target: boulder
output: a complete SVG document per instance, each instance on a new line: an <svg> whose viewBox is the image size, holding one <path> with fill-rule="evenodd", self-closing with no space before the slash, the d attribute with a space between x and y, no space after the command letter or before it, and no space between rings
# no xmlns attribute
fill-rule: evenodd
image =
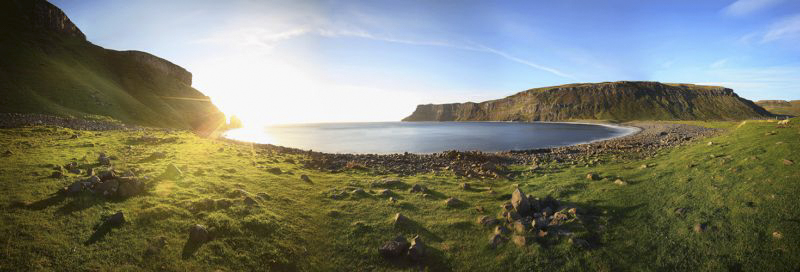
<svg viewBox="0 0 800 272"><path fill-rule="evenodd" d="M489 247L493 249L494 249L501 245L507 241L507 238L499 234L494 234L490 236L489 241Z"/></svg>
<svg viewBox="0 0 800 272"><path fill-rule="evenodd" d="M530 210L530 204L527 196L518 188L512 193L511 203L517 213L521 215L525 215L529 214Z"/></svg>
<svg viewBox="0 0 800 272"><path fill-rule="evenodd" d="M112 196L116 195L119 185L119 181L115 179L111 180L108 180L98 184L95 187L95 192L104 196Z"/></svg>
<svg viewBox="0 0 800 272"><path fill-rule="evenodd" d="M188 229L189 234L188 243L195 244L201 244L206 242L210 239L209 233L205 226L197 224L192 226Z"/></svg>
<svg viewBox="0 0 800 272"><path fill-rule="evenodd" d="M499 224L500 222L501 221L495 218L492 218L488 216L480 216L477 221L477 223L483 226L487 227Z"/></svg>
<svg viewBox="0 0 800 272"><path fill-rule="evenodd" d="M528 230L529 224L525 224L524 221L525 220L515 220L517 221L513 221L511 225L513 230L517 233L523 234L527 232Z"/></svg>
<svg viewBox="0 0 800 272"><path fill-rule="evenodd" d="M471 187L469 183L461 183L460 186L461 189L464 190L471 190Z"/></svg>
<svg viewBox="0 0 800 272"><path fill-rule="evenodd" d="M63 178L64 176L64 174L60 171L55 171L49 176L52 178Z"/></svg>
<svg viewBox="0 0 800 272"><path fill-rule="evenodd" d="M283 173L283 172L280 168L274 167L269 169L266 171L272 174L279 175Z"/></svg>
<svg viewBox="0 0 800 272"><path fill-rule="evenodd" d="M511 239L513 243L519 247L524 247L528 245L529 241L529 240L526 236L520 235L513 235Z"/></svg>
<svg viewBox="0 0 800 272"><path fill-rule="evenodd" d="M378 195L382 197L390 197L394 194L393 193L390 189L383 189L378 191Z"/></svg>
<svg viewBox="0 0 800 272"><path fill-rule="evenodd" d="M216 207L220 208L221 209L226 209L233 205L233 204L234 203L227 199L218 199L220 200L216 200L215 203Z"/></svg>
<svg viewBox="0 0 800 272"><path fill-rule="evenodd" d="M243 200L244 204L248 206L258 206L259 204L255 199L249 196L245 196Z"/></svg>
<svg viewBox="0 0 800 272"><path fill-rule="evenodd" d="M83 182L79 181L76 181L64 188L63 191L68 194L75 194L80 192L83 190L84 186Z"/></svg>
<svg viewBox="0 0 800 272"><path fill-rule="evenodd" d="M400 213L397 213L394 217L393 222L393 226L396 227L402 227L402 226L410 224L412 221L408 218Z"/></svg>
<svg viewBox="0 0 800 272"><path fill-rule="evenodd" d="M705 231L707 227L708 226L704 223L696 223L693 228L694 232L699 233L701 233Z"/></svg>
<svg viewBox="0 0 800 272"><path fill-rule="evenodd" d="M587 174L586 178L591 181L595 181L600 180L600 176L598 174L594 173L590 173L588 174Z"/></svg>
<svg viewBox="0 0 800 272"><path fill-rule="evenodd" d="M166 169L164 173L164 176L170 178L178 178L182 177L182 171L177 167L173 164L169 164Z"/></svg>
<svg viewBox="0 0 800 272"><path fill-rule="evenodd" d="M119 178L119 187L117 191L118 196L125 198L140 194L144 191L144 183L136 178L129 178Z"/></svg>
<svg viewBox="0 0 800 272"><path fill-rule="evenodd" d="M511 230L510 230L506 227L502 225L497 225L499 226L496 226L493 233L495 234L499 234L506 235L511 233Z"/></svg>
<svg viewBox="0 0 800 272"><path fill-rule="evenodd" d="M422 260L425 256L426 251L426 247L419 236L417 234L412 240L410 246L408 250L408 257L413 261L418 262Z"/></svg>
<svg viewBox="0 0 800 272"><path fill-rule="evenodd" d="M627 185L627 182L624 181L620 179L616 179L614 182L614 184L622 186Z"/></svg>
<svg viewBox="0 0 800 272"><path fill-rule="evenodd" d="M407 253L410 246L409 242L402 236L397 236L395 239L388 241L379 247L378 251L381 256L385 258L394 258L402 256Z"/></svg>
<svg viewBox="0 0 800 272"><path fill-rule="evenodd" d="M312 182L310 178L306 175L301 175L300 177L302 181L309 183L311 183Z"/></svg>
<svg viewBox="0 0 800 272"><path fill-rule="evenodd" d="M462 202L458 199L453 197L449 197L445 202L445 206L448 207L455 207L461 204Z"/></svg>
<svg viewBox="0 0 800 272"><path fill-rule="evenodd" d="M428 191L427 187L424 186L419 184L414 184L410 190L411 193L428 193Z"/></svg>
<svg viewBox="0 0 800 272"><path fill-rule="evenodd" d="M116 179L117 175L116 174L113 170L109 170L107 171L103 171L98 174L98 177L102 180L100 181L105 181L109 180Z"/></svg>
<svg viewBox="0 0 800 272"><path fill-rule="evenodd" d="M105 153L100 153L98 159L98 163L101 165L110 166L111 164L111 159L104 154Z"/></svg>
<svg viewBox="0 0 800 272"><path fill-rule="evenodd" d="M124 223L125 223L124 213L120 211L107 218L104 222L104 226L113 227L119 226Z"/></svg>

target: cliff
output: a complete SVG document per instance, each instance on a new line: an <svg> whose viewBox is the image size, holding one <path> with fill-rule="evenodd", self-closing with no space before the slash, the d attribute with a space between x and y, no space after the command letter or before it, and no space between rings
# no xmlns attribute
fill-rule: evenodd
<svg viewBox="0 0 800 272"><path fill-rule="evenodd" d="M91 43L76 25L57 7L44 0L7 0L0 3L0 35L7 37L0 45L0 88L6 99L0 100L0 112L19 113L39 113L78 117L93 116L107 116L129 123L152 126L193 129L202 131L213 130L224 123L224 116L210 101L208 97L192 87L192 74L184 68L151 54L138 51L119 51L106 49Z"/></svg>
<svg viewBox="0 0 800 272"><path fill-rule="evenodd" d="M592 119L621 121L640 120L731 120L763 117L771 115L767 111L748 100L741 98L728 88L687 84L666 84L655 82L638 82L622 81L618 82L572 84L532 89L501 99L476 103L430 104L417 106L416 110L402 121L538 121L583 120Z"/></svg>

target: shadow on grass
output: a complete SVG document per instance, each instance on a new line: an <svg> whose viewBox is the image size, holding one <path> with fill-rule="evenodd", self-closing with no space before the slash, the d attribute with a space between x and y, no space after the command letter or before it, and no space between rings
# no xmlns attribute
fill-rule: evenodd
<svg viewBox="0 0 800 272"><path fill-rule="evenodd" d="M426 271L453 271L446 261L446 258L443 252L431 246L426 246L425 255L420 261L413 261L406 256L394 258L383 259L385 265L390 268L405 270L415 268L411 270ZM423 234L422 237L426 237Z"/></svg>
<svg viewBox="0 0 800 272"><path fill-rule="evenodd" d="M187 241L184 246L182 252L182 256L183 260L191 258L199 249L206 242L201 242Z"/></svg>
<svg viewBox="0 0 800 272"><path fill-rule="evenodd" d="M415 221L409 220L399 224L395 225L395 229L403 232L409 234L418 234L424 238L429 241L441 242L443 239L437 235L429 231L423 226Z"/></svg>

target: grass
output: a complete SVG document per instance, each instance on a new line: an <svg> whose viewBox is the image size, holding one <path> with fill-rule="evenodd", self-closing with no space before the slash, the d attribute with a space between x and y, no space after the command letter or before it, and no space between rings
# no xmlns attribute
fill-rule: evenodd
<svg viewBox="0 0 800 272"><path fill-rule="evenodd" d="M532 171L525 165L511 167L521 175L512 180L469 180L444 172L398 178L408 185L393 189L397 203L378 196L370 182L391 177L354 170L338 173L319 172L302 168L303 155L284 154L245 145L200 138L187 132L143 131L88 132L49 127L0 130L0 145L15 154L0 158L0 238L0 271L101 270L136 271L142 270L183 271L301 270L313 271L418 270L414 264L382 260L376 248L400 233L408 238L418 233L431 249L423 268L432 271L584 270L601 271L678 270L752 270L783 271L800 269L800 204L795 200L800 188L800 125L796 119L790 128L778 128L775 122L690 122L725 129L719 136L661 152L655 157L634 161L603 159L597 166L583 167L549 162L540 164L542 170ZM586 223L573 228L574 235L591 241L590 250L571 246L566 237L550 238L520 248L509 242L493 250L487 246L491 230L475 223L480 215L496 216L517 184L524 192L540 197L551 195L566 205L577 206ZM63 179L49 178L52 164L61 165L74 161L92 167L99 151L116 156L115 169L132 170L141 178L147 177L148 193L126 199L107 199L88 194L60 198L51 194L83 176L69 174ZM196 224L206 225L216 238L185 255L188 227ZM123 210L127 223L91 240L103 218ZM170 163L184 169L182 179L157 178ZM337 200L330 197L334 192L364 188L369 194ZM168 244L158 255L144 255L149 245L163 236ZM400 211L414 222L399 229L392 226L391 217ZM410 193L407 186L421 183L433 190L429 197ZM230 208L202 204L209 199L234 202ZM248 207L237 189L242 189L260 205ZM457 197L465 204L449 208L444 205L446 197ZM147 135L163 139L159 144L131 140ZM147 161L152 152L166 152L167 158ZM600 174L602 181L586 180L587 171ZM288 173L276 175L266 171L275 166ZM705 231L697 234L692 228L697 224L705 224ZM469 181L474 189L466 192L458 186ZM629 183L623 187L612 183L617 177ZM310 176L311 183L300 180L302 174ZM784 165L784 158L799 163Z"/></svg>

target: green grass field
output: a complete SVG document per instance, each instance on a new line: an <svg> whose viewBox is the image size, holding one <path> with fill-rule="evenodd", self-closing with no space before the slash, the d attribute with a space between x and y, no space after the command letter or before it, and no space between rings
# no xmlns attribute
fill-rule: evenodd
<svg viewBox="0 0 800 272"><path fill-rule="evenodd" d="M239 271L333 271L412 270L447 271L574 270L605 271L699 270L704 271L795 271L800 269L800 153L800 122L794 120L791 126L780 128L773 122L692 122L724 129L720 136L697 141L690 145L661 151L657 156L640 161L620 161L607 158L595 167L577 167L569 164L545 163L536 172L522 164L511 169L521 173L513 180L469 180L445 172L398 178L408 185L422 183L432 190L428 197L410 193L406 185L393 189L396 203L378 195L369 183L393 176L376 176L365 170L329 173L303 169L304 155L288 155L244 145L200 138L187 132L139 131L90 132L48 127L0 130L0 152L11 150L13 154L0 157L0 238L0 270L7 271ZM479 215L497 216L516 185L525 192L542 198L549 195L566 205L577 207L583 223L571 227L571 236L552 234L520 248L510 241L492 250L487 243L493 229L477 224ZM108 199L88 193L64 197L52 193L87 175L68 174L63 178L50 178L53 166L76 161L84 168L93 167L100 151L114 157L115 170L132 172L147 182L147 193L125 199ZM431 250L422 264L382 259L376 248L399 234L409 238L419 234ZM195 250L185 247L189 227L196 224L206 225L214 238ZM128 222L108 232L94 232L105 217L122 210ZM182 178L158 178L170 163L184 169ZM400 229L392 226L391 218L400 211L414 222ZM364 187L366 195L349 194L343 200L331 199L332 194ZM149 246L162 237L168 242L160 252L145 254ZM590 248L577 247L569 243L571 237L590 241ZM443 204L449 196L462 200L465 204L449 208ZM162 139L157 143L137 141L144 134ZM166 159L146 159L154 152L166 152ZM587 180L587 172L598 173L603 180ZM468 181L474 189L465 192L458 184ZM275 166L288 173L274 174L267 171ZM255 199L258 205L247 206L244 197ZM301 181L302 174L309 175L311 182ZM629 185L613 184L618 177ZM694 230L697 224L705 226L701 233ZM234 205L222 208L225 199ZM796 162L787 166L784 159Z"/></svg>

